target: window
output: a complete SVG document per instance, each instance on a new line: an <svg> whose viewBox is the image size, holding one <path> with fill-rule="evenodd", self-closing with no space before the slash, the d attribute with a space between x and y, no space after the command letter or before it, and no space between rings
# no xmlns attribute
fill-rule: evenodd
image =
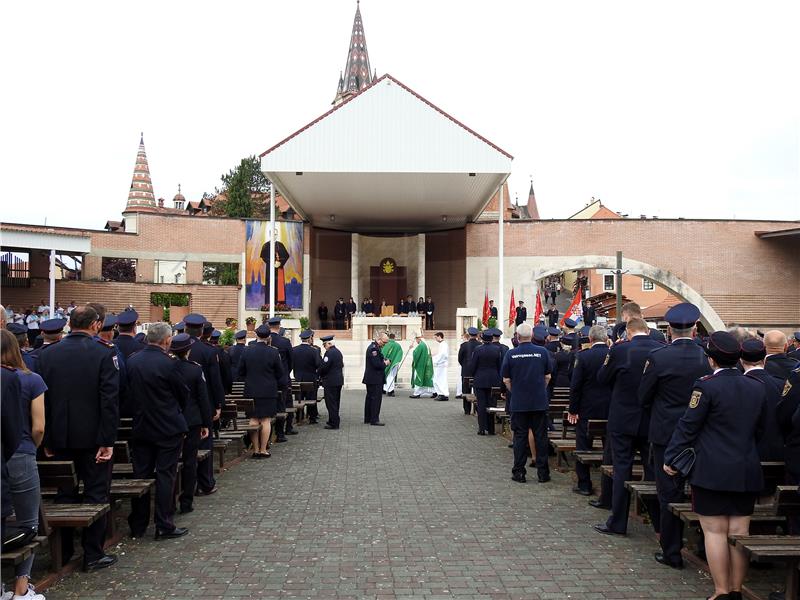
<svg viewBox="0 0 800 600"><path fill-rule="evenodd" d="M136 278L136 267L137 263L136 259L109 257L102 257L101 268L101 278L103 281L126 282L135 282Z"/></svg>
<svg viewBox="0 0 800 600"><path fill-rule="evenodd" d="M203 284L210 285L239 285L239 263L203 263Z"/></svg>
<svg viewBox="0 0 800 600"><path fill-rule="evenodd" d="M603 291L615 291L615 275L603 275Z"/></svg>
<svg viewBox="0 0 800 600"><path fill-rule="evenodd" d="M6 252L0 256L0 272L3 288L11 288L30 287L29 253Z"/></svg>
<svg viewBox="0 0 800 600"><path fill-rule="evenodd" d="M656 288L653 281L646 278L642 278L642 291L652 291Z"/></svg>
<svg viewBox="0 0 800 600"><path fill-rule="evenodd" d="M155 283L171 283L182 284L186 283L186 261L155 260Z"/></svg>

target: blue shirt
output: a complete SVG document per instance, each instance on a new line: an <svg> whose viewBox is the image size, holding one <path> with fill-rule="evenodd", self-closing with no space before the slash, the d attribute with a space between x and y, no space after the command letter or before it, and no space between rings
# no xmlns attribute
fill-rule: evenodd
<svg viewBox="0 0 800 600"><path fill-rule="evenodd" d="M510 379L512 384L510 395L511 412L546 411L549 405L545 376L552 372L550 354L545 347L535 345L530 342L522 342L518 347L508 350L505 354L501 371L502 377Z"/></svg>
<svg viewBox="0 0 800 600"><path fill-rule="evenodd" d="M47 387L42 378L37 373L18 370L21 387L21 404L25 412L23 422L22 440L16 452L24 454L35 455L37 450L32 438L31 404L32 400L45 392Z"/></svg>

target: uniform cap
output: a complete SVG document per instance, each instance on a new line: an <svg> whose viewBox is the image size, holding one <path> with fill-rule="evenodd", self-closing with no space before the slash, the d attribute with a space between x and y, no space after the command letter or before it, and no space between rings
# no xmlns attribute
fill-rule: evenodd
<svg viewBox="0 0 800 600"><path fill-rule="evenodd" d="M26 334L27 332L27 327L19 323L8 323L6 329L15 335Z"/></svg>
<svg viewBox="0 0 800 600"><path fill-rule="evenodd" d="M733 335L724 331L718 331L711 334L708 339L706 350L706 354L711 357L725 363L732 363L739 359L741 354L741 348L739 343Z"/></svg>
<svg viewBox="0 0 800 600"><path fill-rule="evenodd" d="M68 320L61 318L55 318L53 319L46 320L40 323L40 330L46 333L57 333L61 332L64 328Z"/></svg>
<svg viewBox="0 0 800 600"><path fill-rule="evenodd" d="M741 343L741 359L747 362L755 363L764 359L766 355L766 349L764 344L760 339L750 338Z"/></svg>
<svg viewBox="0 0 800 600"><path fill-rule="evenodd" d="M588 338L591 328L589 325L585 325L585 326L581 328L580 333L581 337L585 337Z"/></svg>
<svg viewBox="0 0 800 600"><path fill-rule="evenodd" d="M561 330L557 327L553 326L548 328L548 334L551 336L558 336L561 334Z"/></svg>
<svg viewBox="0 0 800 600"><path fill-rule="evenodd" d="M566 334L561 337L561 342L564 344L571 345L574 343L575 337L576 337L574 332L573 332Z"/></svg>
<svg viewBox="0 0 800 600"><path fill-rule="evenodd" d="M210 337L213 339L217 339L221 336L221 332L220 331L215 329L216 330L213 330Z"/></svg>
<svg viewBox="0 0 800 600"><path fill-rule="evenodd" d="M532 336L534 341L541 342L545 342L548 334L548 330L546 326L537 326L533 328L533 332Z"/></svg>
<svg viewBox="0 0 800 600"><path fill-rule="evenodd" d="M281 317L273 317L268 320L268 324L271 325L279 325L281 322Z"/></svg>
<svg viewBox="0 0 800 600"><path fill-rule="evenodd" d="M320 338L320 339L324 344L333 340L335 336L333 335L327 335Z"/></svg>
<svg viewBox="0 0 800 600"><path fill-rule="evenodd" d="M203 333L205 334L209 334L214 330L213 325L210 321L205 321L203 325Z"/></svg>
<svg viewBox="0 0 800 600"><path fill-rule="evenodd" d="M687 329L695 325L701 314L699 309L693 304L686 302L675 305L668 309L665 315L664 319L668 322L671 327L678 329Z"/></svg>
<svg viewBox="0 0 800 600"><path fill-rule="evenodd" d="M478 334L479 333L477 328L475 327L469 327L467 330L467 334L470 336L477 336Z"/></svg>
<svg viewBox="0 0 800 600"><path fill-rule="evenodd" d="M793 335L794 339L798 342L800 342L800 331L796 331Z"/></svg>
<svg viewBox="0 0 800 600"><path fill-rule="evenodd" d="M305 340L311 338L313 335L313 331L309 330L303 330L299 335L299 336L301 340Z"/></svg>
<svg viewBox="0 0 800 600"><path fill-rule="evenodd" d="M577 325L577 321L571 318L566 318L564 321L565 326L569 328L573 328Z"/></svg>
<svg viewBox="0 0 800 600"><path fill-rule="evenodd" d="M115 315L107 315L104 320L103 325L101 331L109 331L113 329L117 322L117 319Z"/></svg>
<svg viewBox="0 0 800 600"><path fill-rule="evenodd" d="M144 343L146 336L147 335L143 332L138 332L134 337L135 340L141 343Z"/></svg>
<svg viewBox="0 0 800 600"><path fill-rule="evenodd" d="M502 331L498 328L492 328L488 331L491 331L493 337L502 337Z"/></svg>
<svg viewBox="0 0 800 600"><path fill-rule="evenodd" d="M128 309L117 315L117 323L124 326L131 325L136 323L139 317L138 313L132 309Z"/></svg>
<svg viewBox="0 0 800 600"><path fill-rule="evenodd" d="M195 341L190 335L184 333L180 333L172 338L170 345L170 349L174 352L180 352L190 347Z"/></svg>
<svg viewBox="0 0 800 600"><path fill-rule="evenodd" d="M181 322L177 323L173 328L176 332L183 332L185 328L185 324L182 320Z"/></svg>
<svg viewBox="0 0 800 600"><path fill-rule="evenodd" d="M184 318L184 323L191 326L203 326L206 321L205 317L201 314L197 313L191 313Z"/></svg>
<svg viewBox="0 0 800 600"><path fill-rule="evenodd" d="M245 330L239 330L241 331L237 331L234 335L234 338L238 340L239 339L245 339L247 335L247 331Z"/></svg>
<svg viewBox="0 0 800 600"><path fill-rule="evenodd" d="M261 338L265 338L270 336L270 331L268 327L263 324L258 327L255 330L256 335Z"/></svg>
<svg viewBox="0 0 800 600"><path fill-rule="evenodd" d="M493 337L491 329L488 329L484 331L482 335L482 339L487 342L491 342L493 339Z"/></svg>

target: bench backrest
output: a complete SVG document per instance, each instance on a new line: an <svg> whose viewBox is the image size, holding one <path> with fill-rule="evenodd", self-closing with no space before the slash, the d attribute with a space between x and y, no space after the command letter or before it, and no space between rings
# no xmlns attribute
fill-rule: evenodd
<svg viewBox="0 0 800 600"><path fill-rule="evenodd" d="M587 431L588 437L592 440L596 438L605 439L606 435L608 420L593 420L589 419L587 426Z"/></svg>
<svg viewBox="0 0 800 600"><path fill-rule="evenodd" d="M76 487L78 483L73 461L53 461L47 460L37 462L40 481L40 486L44 488L67 488Z"/></svg>
<svg viewBox="0 0 800 600"><path fill-rule="evenodd" d="M776 513L780 516L795 516L800 515L800 492L797 486L777 486L776 491L775 501Z"/></svg>

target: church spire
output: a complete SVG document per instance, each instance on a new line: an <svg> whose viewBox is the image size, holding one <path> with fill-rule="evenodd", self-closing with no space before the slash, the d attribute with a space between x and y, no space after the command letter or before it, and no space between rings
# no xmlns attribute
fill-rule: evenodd
<svg viewBox="0 0 800 600"><path fill-rule="evenodd" d="M358 2L354 20L347 60L343 75L340 77L338 89L333 104L338 104L367 87L373 81L375 74L371 69L360 8L360 2Z"/></svg>
<svg viewBox="0 0 800 600"><path fill-rule="evenodd" d="M540 217L537 204L532 181L532 177L531 180L527 209L531 219L539 220Z"/></svg>
<svg viewBox="0 0 800 600"><path fill-rule="evenodd" d="M129 193L126 210L130 210L140 208L156 208L156 204L143 139L143 133L142 131Z"/></svg>

